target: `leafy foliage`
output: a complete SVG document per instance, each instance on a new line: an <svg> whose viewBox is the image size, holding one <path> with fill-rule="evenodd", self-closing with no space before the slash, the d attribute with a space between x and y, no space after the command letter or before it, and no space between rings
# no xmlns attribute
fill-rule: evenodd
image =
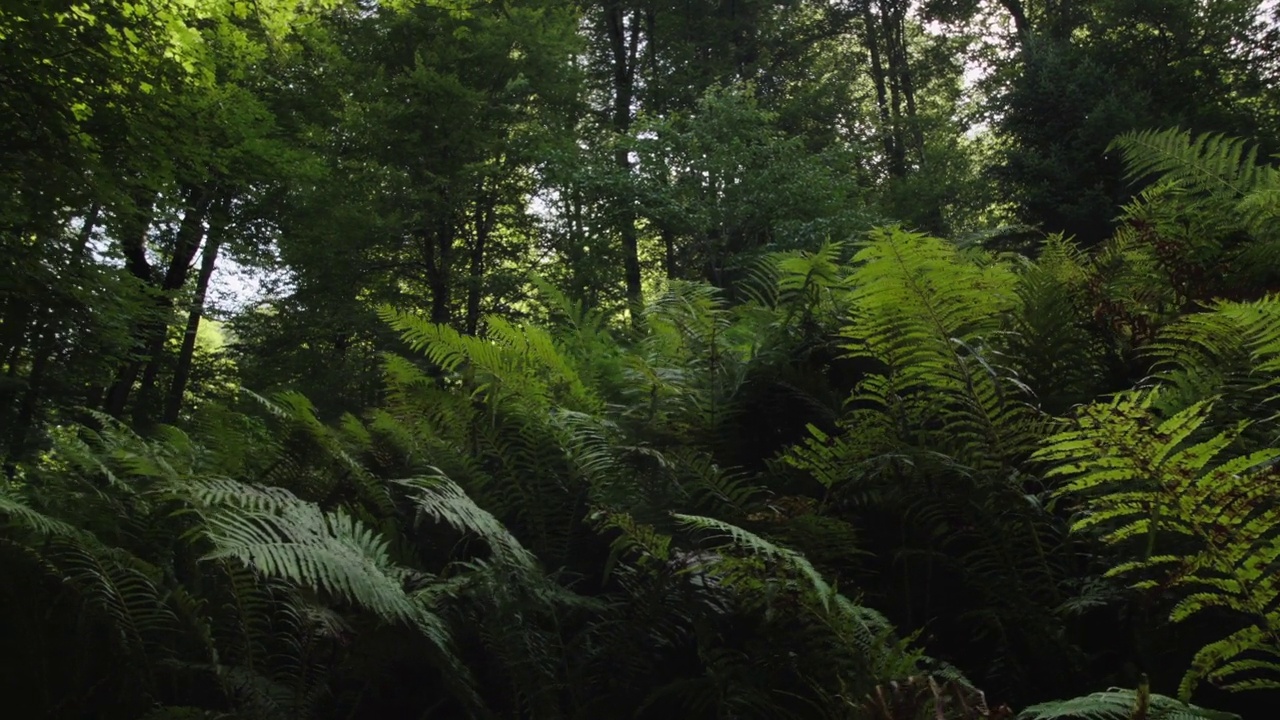
<svg viewBox="0 0 1280 720"><path fill-rule="evenodd" d="M1181 700L1272 705L1277 673L1274 486L1280 430L1276 127L1277 29L1258 0L1144 2L657 0L352 1L81 0L0 8L0 110L0 256L0 636L6 639L0 687L16 715L57 718L685 718L1005 719L1032 702L1024 716L1214 716L1151 691L1180 685ZM1203 696L1205 681L1249 695Z"/></svg>

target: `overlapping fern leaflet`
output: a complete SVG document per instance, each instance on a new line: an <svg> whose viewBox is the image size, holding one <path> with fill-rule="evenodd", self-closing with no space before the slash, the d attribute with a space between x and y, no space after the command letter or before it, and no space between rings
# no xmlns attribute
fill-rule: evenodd
<svg viewBox="0 0 1280 720"><path fill-rule="evenodd" d="M1203 234L1211 236L1224 230L1239 230L1253 239L1234 251L1228 273L1256 288L1275 289L1276 268L1280 261L1280 168L1259 158L1257 147L1242 139L1215 134L1192 135L1186 131L1172 130L1131 132L1116 138L1111 147L1121 149L1130 177L1136 180L1154 177L1157 183L1144 194L1144 204L1158 204L1169 201L1176 205L1175 212L1183 223L1197 216L1206 221Z"/></svg>
<svg viewBox="0 0 1280 720"><path fill-rule="evenodd" d="M467 495L460 486L438 471L432 476L410 478L398 481L412 492L411 497L420 513L434 520L445 523L459 530L473 533L485 541L504 566L528 570L533 570L536 559L501 522Z"/></svg>
<svg viewBox="0 0 1280 720"><path fill-rule="evenodd" d="M804 556L788 548L783 547L733 524L711 518L675 513L674 517L680 524L699 531L708 532L729 541L730 545L747 550L751 553L779 563L797 572L809 583L811 591L824 608L829 608L835 592L829 584Z"/></svg>
<svg viewBox="0 0 1280 720"><path fill-rule="evenodd" d="M850 352L884 363L885 372L868 377L859 387L854 400L873 403L893 415L911 419L918 445L944 449L953 457L974 467L1002 466L1022 458L1029 446L1029 409L1021 390L1001 367L996 340L1008 315L1018 306L1014 274L1007 265L986 257L967 258L945 241L896 229L874 230L869 243L853 258L858 266L851 277L853 320L844 330Z"/></svg>
<svg viewBox="0 0 1280 720"><path fill-rule="evenodd" d="M1219 194L1225 191L1237 196L1242 196L1261 186L1269 185L1273 180L1274 169L1258 163L1258 149L1245 140L1218 134L1206 134L1195 137L1183 129L1132 131L1118 137L1110 147L1123 150L1129 176L1137 178L1154 175L1159 176L1163 181L1192 192Z"/></svg>
<svg viewBox="0 0 1280 720"><path fill-rule="evenodd" d="M291 494L282 490L245 493L233 482L206 474L201 465L211 454L185 434L172 428L163 429L150 441L107 419L102 430L61 433L45 465L33 468L32 484L4 491L5 543L30 547L26 557L75 592L76 606L84 611L81 639L91 667L95 653L119 659L107 677L131 695L126 704L143 707L162 696L164 687L201 678L211 680L232 703L266 719L295 716L316 696L315 664L302 646L280 641L256 619L269 615L298 617L284 636L291 640L313 637L314 624L289 611L292 601L274 596L250 569L214 562L196 564L203 528L191 509L243 496L246 507L274 507ZM30 619L38 631L55 636L66 609L53 594L50 615ZM65 698L66 707L93 700L89 696ZM114 645L107 651L92 644L98 636Z"/></svg>
<svg viewBox="0 0 1280 720"><path fill-rule="evenodd" d="M206 534L215 548L205 555L206 559L233 558L265 575L330 593L341 599L357 603L390 620L410 622L422 621L425 628L430 620L414 608L402 588L399 569L391 562L386 540L342 510L327 512L315 504L302 501L282 489L275 488L270 494L249 490L241 494L224 494L225 505L204 508ZM269 496L273 502L263 502Z"/></svg>
<svg viewBox="0 0 1280 720"><path fill-rule="evenodd" d="M1218 301L1212 304L1203 312L1188 315L1165 328L1147 350L1157 369L1157 377L1167 389L1164 400L1175 404L1175 410L1200 398L1216 396L1214 424L1250 418L1259 419L1250 430L1264 444L1275 439L1276 374L1280 367L1280 296L1272 296L1250 303Z"/></svg>
<svg viewBox="0 0 1280 720"><path fill-rule="evenodd" d="M1017 720L1129 720L1142 717L1146 720L1241 720L1238 715L1199 707L1168 697L1139 690L1113 689L1075 698L1038 704L1025 709L1017 715Z"/></svg>
<svg viewBox="0 0 1280 720"><path fill-rule="evenodd" d="M399 331L415 350L422 351L430 361L449 373L465 371L472 379L475 392L490 397L506 393L516 394L527 402L540 397L545 402L552 390L566 390L565 398L583 407L594 407L598 402L587 389L573 364L562 354L547 329L534 325L516 325L496 315L485 318L486 335L482 337L466 336L447 326L432 323L415 315L384 307L379 311L383 320Z"/></svg>
<svg viewBox="0 0 1280 720"><path fill-rule="evenodd" d="M1052 413L1061 412L1075 404L1092 399L1105 384L1107 347L1089 328L1093 309L1088 297L1093 260L1070 241L1060 236L1052 236L1045 239L1036 262L1027 261L1018 269L1016 291L1019 302L1007 338L1008 350L1020 380L1032 389L1040 408Z"/></svg>
<svg viewBox="0 0 1280 720"><path fill-rule="evenodd" d="M549 689L571 692L546 644L566 641L544 626L517 633L501 619L516 613L528 620L564 603L532 604L518 598L540 586L528 573L515 580L520 562L559 567L596 543L583 531L593 529L612 536L613 551L600 579L611 591L590 611L591 629L580 640L593 648L563 670L619 699L666 672L657 658L695 648L703 676L665 681L640 706L693 712L718 698L754 717L794 715L802 700L760 687L752 656L714 639L739 614L802 633L788 641L798 654L767 660L778 674L767 686L842 679L861 688L863 677L890 677L915 671L917 657L885 619L839 595L805 554L780 544L776 536L849 539L853 531L837 519L807 514L799 521L767 510L768 493L753 474L719 464L713 451L738 409L741 389L759 346L734 324L748 312L731 310L718 289L676 282L643 309L637 342L627 346L608 336L600 324L555 292L542 288L561 331L554 339L543 330L491 321L483 338L467 338L401 314L383 314L441 373L431 378L404 359L387 358L391 405L350 437L377 447L388 443L415 460L390 464L416 468L412 488L432 491L416 503L419 510L469 534L481 535L509 574L492 602L475 602L472 619L490 650L506 659L516 696L530 712L551 718ZM767 322L843 293L836 246L813 256L788 256L771 278L779 292ZM847 545L828 548L832 558L856 552ZM576 564L570 572L592 576L601 570ZM754 518L762 533L737 524ZM437 463L453 480L428 467ZM846 701L828 696L833 709ZM485 510L467 504L472 495Z"/></svg>
<svg viewBox="0 0 1280 720"><path fill-rule="evenodd" d="M793 643L811 654L794 654L778 671L788 674L799 671L819 703L792 707L780 702L772 683L749 682L752 657L732 649L710 646L699 649L709 669L708 676L677 681L649 698L651 703L666 695L683 696L686 712L703 712L705 703L721 703L753 717L802 717L820 707L847 713L855 711L851 698L841 697L832 688L864 685L867 677L903 677L921 671L922 655L912 650L910 641L897 638L893 627L884 616L841 595L802 554L739 526L710 517L673 513L674 528L689 538L665 534L622 513L602 517L603 527L621 531L614 543L615 557L631 557L634 564L621 569L631 581L653 582L675 572L674 579L684 577L684 612L695 611L688 617L667 618L663 622L690 623L709 611L713 618L727 619L734 613L764 611L764 622L782 622ZM759 647L756 661L773 662L770 647ZM688 541L695 541L698 550L681 549Z"/></svg>
<svg viewBox="0 0 1280 720"><path fill-rule="evenodd" d="M1270 448L1242 454L1233 451L1235 442L1247 425L1247 420L1199 442L1191 441L1211 412L1212 400L1200 401L1167 418L1159 419L1154 411L1160 399L1159 390L1120 393L1111 401L1082 408L1072 428L1048 439L1036 458L1054 464L1048 475L1067 480L1057 493L1081 505L1076 530L1097 530L1106 543L1135 545L1134 558L1111 569L1113 575L1137 575L1136 588L1174 587L1184 593L1170 614L1175 622L1202 613L1241 618L1245 626L1200 649L1179 690L1185 700L1204 677L1230 688L1276 687L1280 663L1280 578L1275 571L1280 557L1280 496L1273 490L1280 475L1280 449Z"/></svg>

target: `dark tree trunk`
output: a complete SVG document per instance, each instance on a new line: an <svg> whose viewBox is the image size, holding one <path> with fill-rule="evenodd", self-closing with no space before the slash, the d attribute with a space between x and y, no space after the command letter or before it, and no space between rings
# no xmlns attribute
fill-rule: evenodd
<svg viewBox="0 0 1280 720"><path fill-rule="evenodd" d="M884 49L888 65L887 77L888 81L890 124L891 131L894 141L894 156L892 162L895 169L894 175L900 177L906 175L906 154L903 134L901 77L898 66L897 35L893 9L890 5L895 0L879 0L881 26L880 33L884 43Z"/></svg>
<svg viewBox="0 0 1280 720"><path fill-rule="evenodd" d="M447 324L452 320L450 283L451 279L452 247L454 239L454 225L448 213L439 213L434 228L428 229L423 233L422 252L426 278L431 295L431 319L434 323Z"/></svg>
<svg viewBox="0 0 1280 720"><path fill-rule="evenodd" d="M1021 0L1000 0L1001 4L1005 7L1013 20L1018 39L1024 50L1030 37L1031 32L1031 28Z"/></svg>
<svg viewBox="0 0 1280 720"><path fill-rule="evenodd" d="M147 237L154 215L154 206L158 193L151 190L140 190L132 197L132 207L123 214L120 230L120 239L126 262L126 267L134 277L148 284L154 283L153 269L146 255Z"/></svg>
<svg viewBox="0 0 1280 720"><path fill-rule="evenodd" d="M922 130L917 120L917 110L913 79L906 40L906 18L907 4L906 0L894 0L890 15L892 26L889 30L892 41L894 73L898 80L906 110L905 118L906 132L912 139L913 148L917 155L917 161L922 161L924 141Z"/></svg>
<svg viewBox="0 0 1280 720"><path fill-rule="evenodd" d="M139 202L140 197L135 198L133 211L127 214L121 228L121 243L126 262L126 267L133 276L148 287L155 283L154 271L147 256L147 235L152 221L157 193L150 193L144 202ZM140 362L135 358L130 358L125 361L112 384L103 393L102 410L115 417L121 416L140 368ZM148 323L143 321L135 332L133 353L140 354L145 351Z"/></svg>
<svg viewBox="0 0 1280 720"><path fill-rule="evenodd" d="M888 95L886 74L881 53L880 33L877 26L878 22L872 11L871 0L866 0L863 5L863 18L872 76L876 97L877 110L880 122L880 132L885 153L890 165L890 174L896 177L901 176L905 169L899 159L900 155L890 113Z"/></svg>
<svg viewBox="0 0 1280 720"><path fill-rule="evenodd" d="M180 414L183 400L190 377L199 325L202 319L209 285L226 232L229 221L229 205L224 201L212 210L210 226L202 255L195 292L175 369L166 400L162 421L167 424L175 424Z"/></svg>
<svg viewBox="0 0 1280 720"><path fill-rule="evenodd" d="M10 442L9 455L10 460L19 458L25 453L27 437L35 423L41 395L44 389L45 374L53 358L60 324L52 313L48 321L37 326L34 333L36 346L26 387L23 393ZM101 210L100 205L94 204L86 216L81 230L67 262L67 275L73 275L83 262L86 250L99 221Z"/></svg>
<svg viewBox="0 0 1280 720"><path fill-rule="evenodd" d="M613 106L612 119L613 129L621 138L629 133L631 126L637 52L638 52L641 20L638 11L631 13L631 23L627 23L627 12L619 0L607 0L605 7L606 26L613 62ZM618 198L619 207L618 218L623 257L624 274L627 298L632 311L633 320L637 318L642 299L641 272L638 256L637 214L632 196L627 192L625 197ZM628 177L632 170L629 150L624 147L615 151L615 165Z"/></svg>
<svg viewBox="0 0 1280 720"><path fill-rule="evenodd" d="M204 234L204 222L213 198L212 192L203 188L187 187L183 192L187 206L175 240L175 247L164 276L160 280L154 308L155 316L143 324L139 344L143 350L142 357L128 362L118 375L108 395L106 411L116 417L123 415L135 382L142 375L138 401L135 408L135 420L141 421L146 419L164 349L172 307L172 293L184 285ZM148 278L155 274L150 265L145 263L145 237L142 242L139 270L145 270Z"/></svg>
<svg viewBox="0 0 1280 720"><path fill-rule="evenodd" d="M664 267L667 279L676 279L678 272L675 241L675 235L669 226L664 224L660 228L660 235L663 243L664 251Z"/></svg>
<svg viewBox="0 0 1280 720"><path fill-rule="evenodd" d="M214 198L212 192L202 189L192 189L188 195L188 207L179 228L174 251L162 283L157 309L157 321L153 328L133 415L136 424L149 423L157 412L156 384L165 355L165 346L172 317L174 294L184 286L189 276L192 265L205 234L205 221Z"/></svg>
<svg viewBox="0 0 1280 720"><path fill-rule="evenodd" d="M52 358L57 335L57 321L51 318L36 329L36 347L26 385L21 399L10 442L9 459L18 459L25 453L26 441L32 427L35 423L41 393L44 388L45 375Z"/></svg>
<svg viewBox="0 0 1280 720"><path fill-rule="evenodd" d="M470 249L470 273L467 302L466 323L466 333L473 335L477 334L480 318L482 297L484 289L485 255L487 243L494 223L495 209L491 200L483 197L477 201L474 213L474 232L473 243Z"/></svg>

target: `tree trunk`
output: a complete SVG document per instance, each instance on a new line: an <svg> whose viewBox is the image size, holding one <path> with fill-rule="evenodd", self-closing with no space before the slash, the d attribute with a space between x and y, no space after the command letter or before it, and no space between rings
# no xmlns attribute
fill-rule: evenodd
<svg viewBox="0 0 1280 720"><path fill-rule="evenodd" d="M214 198L213 192L202 189L192 189L188 194L188 207L179 228L174 251L162 283L157 309L159 313L152 334L133 415L135 423L140 425L150 421L156 412L156 386L159 373L165 354L165 346L172 317L174 294L184 286L190 273L191 267L205 234L205 221Z"/></svg>
<svg viewBox="0 0 1280 720"><path fill-rule="evenodd" d="M452 269L452 247L454 239L454 224L449 213L442 211L435 214L436 221L434 227L424 230L422 237L422 261L426 272L425 277L431 293L431 319L433 323L448 324L451 320L451 292L450 285ZM447 208L447 198L440 204Z"/></svg>
<svg viewBox="0 0 1280 720"><path fill-rule="evenodd" d="M210 220L210 226L202 255L195 292L175 369L166 400L162 421L166 424L175 424L179 417L193 362L198 329L203 315L208 289L229 222L229 205L224 201L213 210Z"/></svg>
<svg viewBox="0 0 1280 720"><path fill-rule="evenodd" d="M1001 5L1005 7L1013 20L1019 42L1024 51L1029 40L1031 32L1031 28L1023 6L1021 0L1000 0Z"/></svg>
<svg viewBox="0 0 1280 720"><path fill-rule="evenodd" d="M158 193L148 191L145 202L140 195L135 196L134 211L127 214L121 227L121 243L126 267L133 276L148 287L155 283L154 271L147 257L147 236L154 214L154 203ZM140 367L139 361L134 357L125 360L115 379L103 394L102 410L115 417L121 417ZM139 354L145 351L148 322L142 321L134 333L134 352Z"/></svg>
<svg viewBox="0 0 1280 720"><path fill-rule="evenodd" d="M664 267L666 276L669 280L677 278L678 271L676 254L675 235L669 226L662 224L659 230L664 249Z"/></svg>
<svg viewBox="0 0 1280 720"><path fill-rule="evenodd" d="M44 388L44 377L55 351L59 326L56 313L51 313L49 320L38 324L34 332L36 345L31 369L19 408L9 450L9 459L15 460L25 453L27 436L34 425L41 394ZM67 262L67 276L73 275L83 261L85 252L100 218L101 206L95 203L86 216L81 230Z"/></svg>
<svg viewBox="0 0 1280 720"><path fill-rule="evenodd" d="M897 50L897 29L894 20L894 11L890 5L895 0L879 0L881 27L880 31L884 41L885 54L888 61L888 73L889 108L891 120L891 131L894 143L894 156L892 161L896 176L903 177L906 173L906 152L903 134L901 74L899 67L899 54Z"/></svg>
<svg viewBox="0 0 1280 720"><path fill-rule="evenodd" d="M924 137L917 116L917 108L914 87L906 38L906 20L907 2L900 0L894 3L891 18L893 23L892 32L895 63L896 67L894 71L898 78L905 105L906 113L905 119L906 131L912 139L917 162L923 162Z"/></svg>
<svg viewBox="0 0 1280 720"><path fill-rule="evenodd" d="M135 191L132 197L132 206L123 215L120 230L120 240L126 263L126 267L133 276L145 283L150 284L154 283L153 270L146 255L147 235L154 217L154 205L159 192L146 189Z"/></svg>
<svg viewBox="0 0 1280 720"><path fill-rule="evenodd" d="M482 197L477 202L474 212L474 232L473 243L470 249L470 275L467 300L466 329L467 334L475 335L478 331L484 283L484 258L486 247L494 222L495 209L491 199Z"/></svg>
<svg viewBox="0 0 1280 720"><path fill-rule="evenodd" d="M899 155L889 110L888 93L886 86L886 75L881 54L879 34L877 27L877 21L873 14L871 6L872 0L866 0L863 4L863 18L872 76L876 97L877 110L880 122L880 133L886 157L890 164L890 174L895 177L901 176L904 169L898 160Z"/></svg>
<svg viewBox="0 0 1280 720"><path fill-rule="evenodd" d="M190 267L204 234L204 221L213 198L211 191L202 188L188 187L182 192L188 204L177 234L174 251L164 276L160 281L154 309L156 316L143 323L138 344L143 351L142 356L126 363L122 369L108 394L106 411L117 418L123 415L135 382L142 373L138 404L135 408L135 420L145 420L163 352L172 310L172 292L183 287L189 274ZM133 250L139 271L152 278L155 273L145 258L145 237L140 245Z"/></svg>
<svg viewBox="0 0 1280 720"><path fill-rule="evenodd" d="M641 22L638 12L633 12L629 26L626 20L626 11L619 0L607 0L605 7L606 26L613 62L613 107L612 120L613 128L620 140L628 134L631 126L636 64ZM638 318L638 312L642 302L641 271L638 256L637 214L632 196L628 193L618 199L620 207L618 217L623 257L624 274L627 298L632 312L633 321ZM615 164L624 175L629 176L632 170L629 150L623 146L615 151Z"/></svg>

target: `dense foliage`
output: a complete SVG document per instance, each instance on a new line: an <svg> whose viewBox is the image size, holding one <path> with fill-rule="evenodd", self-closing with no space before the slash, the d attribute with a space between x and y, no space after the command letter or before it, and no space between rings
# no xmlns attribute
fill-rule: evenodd
<svg viewBox="0 0 1280 720"><path fill-rule="evenodd" d="M1271 712L1280 689L1280 173L1280 15L1258 2L787 0L385 0L35 0L0 6L0 183L0 457L0 619L7 709L30 718L824 718L858 720L1225 719Z"/></svg>

